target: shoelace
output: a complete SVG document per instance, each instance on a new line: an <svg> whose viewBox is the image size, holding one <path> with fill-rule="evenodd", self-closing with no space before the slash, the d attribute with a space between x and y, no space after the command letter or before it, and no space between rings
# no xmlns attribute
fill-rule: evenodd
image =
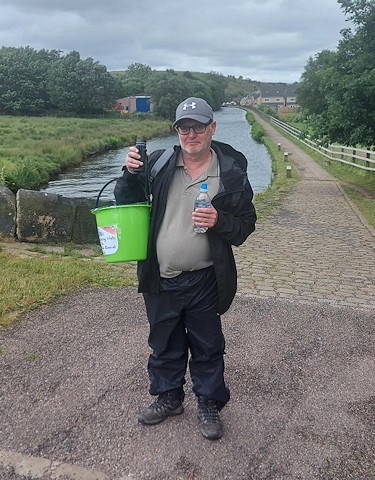
<svg viewBox="0 0 375 480"><path fill-rule="evenodd" d="M158 411L168 408L170 408L172 407L172 403L174 399L172 397L164 396L159 396L157 400L153 403L151 407L155 410Z"/></svg>
<svg viewBox="0 0 375 480"><path fill-rule="evenodd" d="M216 423L219 419L219 414L217 408L215 404L211 402L207 402L207 404L204 404L200 406L200 410L204 420L202 421L206 422L211 423Z"/></svg>

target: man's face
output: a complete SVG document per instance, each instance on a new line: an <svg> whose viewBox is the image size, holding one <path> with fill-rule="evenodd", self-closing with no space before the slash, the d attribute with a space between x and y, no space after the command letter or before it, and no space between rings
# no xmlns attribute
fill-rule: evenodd
<svg viewBox="0 0 375 480"><path fill-rule="evenodd" d="M214 121L206 125L194 120L185 119L181 121L176 128L179 138L181 147L183 151L192 156L198 156L208 151L211 146L211 141L216 129L216 122ZM197 132L192 128L190 128L187 134L187 127L196 127Z"/></svg>

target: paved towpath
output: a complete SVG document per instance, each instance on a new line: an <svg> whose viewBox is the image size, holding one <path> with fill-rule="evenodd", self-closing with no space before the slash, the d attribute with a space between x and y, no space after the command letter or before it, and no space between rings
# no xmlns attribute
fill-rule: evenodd
<svg viewBox="0 0 375 480"><path fill-rule="evenodd" d="M87 480L317 480L375 480L375 286L374 233L346 197L337 182L312 162L310 158L265 124L271 136L289 153L293 168L299 170L302 179L282 200L279 209L271 216L259 222L257 230L242 247L235 249L239 273L238 294L230 310L222 318L227 341L226 376L233 397L222 413L225 428L223 438L216 442L207 441L200 435L191 383L187 377L184 414L149 428L137 424L137 412L150 401L147 391L147 324L142 300L134 287L118 289L84 289L24 316L13 327L0 331L0 480L42 479Z"/></svg>
<svg viewBox="0 0 375 480"><path fill-rule="evenodd" d="M370 227L344 193L338 182L328 173L311 160L309 156L281 135L271 126L257 117L269 135L276 143L280 143L283 151L288 152L289 163L292 167L292 175L297 169L301 180L284 199L279 209L274 215L258 224L256 231L246 244L235 250L240 274L240 294L266 298L273 297L309 302L319 302L370 309L375 309L375 286L374 282L375 262L375 230Z"/></svg>

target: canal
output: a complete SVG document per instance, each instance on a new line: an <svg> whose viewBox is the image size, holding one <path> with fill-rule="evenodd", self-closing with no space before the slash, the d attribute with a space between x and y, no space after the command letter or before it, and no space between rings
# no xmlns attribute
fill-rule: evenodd
<svg viewBox="0 0 375 480"><path fill-rule="evenodd" d="M248 173L249 179L255 193L265 190L270 184L272 175L271 164L271 159L265 146L254 141L251 136L251 127L246 119L246 111L236 108L226 107L214 113L214 117L217 122L217 130L213 139L230 144L245 155L248 161ZM59 194L66 197L73 197L96 198L102 186L111 179L121 175L127 148L111 151L85 162L78 167L62 175L57 179L51 182L41 191L49 193ZM157 137L147 142L147 148L150 153L157 149L167 148L178 142L178 138L176 132L165 136ZM113 187L109 186L102 195L100 199L114 201Z"/></svg>

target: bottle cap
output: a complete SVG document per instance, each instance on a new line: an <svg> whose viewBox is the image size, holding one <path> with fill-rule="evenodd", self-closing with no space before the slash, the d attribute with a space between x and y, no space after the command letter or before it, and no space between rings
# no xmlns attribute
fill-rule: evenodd
<svg viewBox="0 0 375 480"><path fill-rule="evenodd" d="M206 190L207 192L207 184L203 183L201 185L201 190Z"/></svg>

